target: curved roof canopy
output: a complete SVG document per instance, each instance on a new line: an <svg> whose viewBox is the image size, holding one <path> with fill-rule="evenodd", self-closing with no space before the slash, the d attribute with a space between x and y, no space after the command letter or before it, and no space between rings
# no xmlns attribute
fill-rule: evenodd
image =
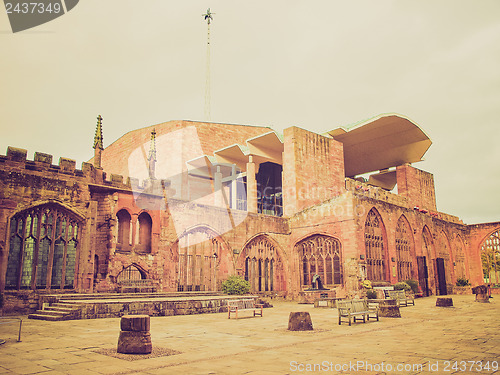
<svg viewBox="0 0 500 375"><path fill-rule="evenodd" d="M350 129L340 128L328 132L334 139L343 143L344 151L345 174L349 177L398 166L407 163L412 163L420 161L432 143L430 139L420 127L403 116L395 114L384 114L359 124Z"/></svg>

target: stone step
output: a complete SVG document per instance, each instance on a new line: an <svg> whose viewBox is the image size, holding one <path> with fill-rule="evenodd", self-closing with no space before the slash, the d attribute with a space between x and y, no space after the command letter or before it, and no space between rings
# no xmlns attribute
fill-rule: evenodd
<svg viewBox="0 0 500 375"><path fill-rule="evenodd" d="M59 321L64 320L62 316L58 316L42 314L34 313L36 314L29 314L28 317L30 319L42 320L51 321Z"/></svg>
<svg viewBox="0 0 500 375"><path fill-rule="evenodd" d="M46 307L41 311L57 311L63 313L70 313L75 311L79 309L78 308L66 307L52 306L48 306L50 307Z"/></svg>
<svg viewBox="0 0 500 375"><path fill-rule="evenodd" d="M68 314L68 312L64 311L60 311L49 309L51 308L47 308L43 310L36 310L36 314L44 315L59 316L63 316Z"/></svg>
<svg viewBox="0 0 500 375"><path fill-rule="evenodd" d="M63 309L68 309L69 311L73 311L79 309L81 306L81 304L73 303L62 303L58 302L60 303L55 303L50 306L50 307L54 308Z"/></svg>

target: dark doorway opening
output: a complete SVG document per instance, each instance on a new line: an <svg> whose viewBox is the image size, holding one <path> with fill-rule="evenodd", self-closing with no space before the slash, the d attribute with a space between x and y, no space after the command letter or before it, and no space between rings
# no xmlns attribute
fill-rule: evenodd
<svg viewBox="0 0 500 375"><path fill-rule="evenodd" d="M427 266L426 257L424 256L417 256L417 260L418 274L419 284L423 294L423 296L428 296L430 295L429 291L428 280L428 270Z"/></svg>
<svg viewBox="0 0 500 375"><path fill-rule="evenodd" d="M436 258L437 287L437 291L439 295L447 295L446 275L445 270L444 259L442 258Z"/></svg>
<svg viewBox="0 0 500 375"><path fill-rule="evenodd" d="M260 165L259 170L256 176L257 187L258 213L276 216L283 216L282 189L282 166L271 162L265 162Z"/></svg>

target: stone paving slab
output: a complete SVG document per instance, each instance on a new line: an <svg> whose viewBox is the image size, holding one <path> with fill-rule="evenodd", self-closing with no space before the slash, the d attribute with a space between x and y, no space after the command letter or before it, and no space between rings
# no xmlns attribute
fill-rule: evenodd
<svg viewBox="0 0 500 375"><path fill-rule="evenodd" d="M328 309L288 302L274 302L275 308L265 309L263 317L228 320L226 313L159 317L151 317L151 333L153 345L178 350L182 354L129 361L96 353L98 349L116 348L120 327L120 318L52 322L23 319L22 342L16 342L17 334L16 328L5 325L0 328L0 337L8 341L0 347L0 374L274 374L320 373L347 374L500 374L499 370L493 372L492 364L500 365L500 301L495 298L488 304L475 303L473 295L453 295L454 307L440 308L435 306L436 297L416 299L416 306L401 307L402 318L381 318L379 322L374 321L338 326L337 309ZM315 331L295 332L287 330L289 313L293 311L308 311L311 316ZM483 365L489 361L491 369L480 369L468 361L482 361Z"/></svg>

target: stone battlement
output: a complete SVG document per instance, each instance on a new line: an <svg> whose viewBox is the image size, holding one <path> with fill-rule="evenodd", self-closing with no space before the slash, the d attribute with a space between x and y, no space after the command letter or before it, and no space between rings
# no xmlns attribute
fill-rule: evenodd
<svg viewBox="0 0 500 375"><path fill-rule="evenodd" d="M35 151L33 160L28 160L27 155L28 151L25 149L8 146L6 155L0 155L0 166L8 166L17 170L23 169L27 171L40 172L46 172L64 175L81 177L90 179L92 183L115 187L123 189L130 189L132 188L141 190L146 189L148 185L148 181L140 181L134 178L128 178L124 181L123 175L112 174L108 175L103 171L95 168L93 164L83 161L81 169L77 169L75 160L60 156L58 165L53 164L54 155ZM166 180L164 186L170 185Z"/></svg>

